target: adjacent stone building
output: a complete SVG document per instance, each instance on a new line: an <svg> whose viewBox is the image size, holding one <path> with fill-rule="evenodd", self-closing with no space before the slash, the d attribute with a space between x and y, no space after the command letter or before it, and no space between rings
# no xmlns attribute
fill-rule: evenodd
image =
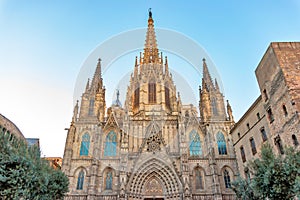
<svg viewBox="0 0 300 200"><path fill-rule="evenodd" d="M0 133L9 134L10 134L16 137L17 138L24 140L25 140L25 138L24 136L17 126L10 120L4 116L5 115L0 114Z"/></svg>
<svg viewBox="0 0 300 200"><path fill-rule="evenodd" d="M231 107L228 102L226 106L217 82L213 82L204 58L203 61L203 70L202 85L199 89L199 107L195 105L184 105L176 88L169 70L167 58L163 58L158 49L154 27L154 21L150 11L144 51L140 56L135 58L135 64L128 88L126 92L126 99L123 107L118 99L111 107L106 108L105 93L101 71L101 59L97 64L94 76L91 82L88 81L80 102L76 104L71 124L67 136L62 167L63 172L69 177L70 183L69 193L65 199L126 199L130 200L139 199L143 200L182 199L235 199L230 183L238 176L238 169L232 142L230 136L230 129L234 124Z"/></svg>
<svg viewBox="0 0 300 200"><path fill-rule="evenodd" d="M245 168L247 161L259 156L260 150L263 143L268 142L274 149L274 153L280 154L284 154L284 146L292 146L299 149L300 125L299 117L300 107L300 42L275 42L271 43L255 71L261 94L258 98L244 115L235 125L231 132L233 142L236 152L240 174L245 175Z"/></svg>

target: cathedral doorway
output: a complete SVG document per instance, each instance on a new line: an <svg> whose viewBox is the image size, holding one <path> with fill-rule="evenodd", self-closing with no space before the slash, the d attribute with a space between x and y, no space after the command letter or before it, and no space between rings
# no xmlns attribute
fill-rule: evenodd
<svg viewBox="0 0 300 200"><path fill-rule="evenodd" d="M138 199L135 197L140 196L144 200L165 200L166 198L173 197L182 192L181 187L181 183L179 179L173 169L171 169L170 165L166 165L166 162L161 161L161 159L156 158L158 154L147 154L148 157L142 159L148 159L144 162L140 162L135 171L130 178L129 183L127 187L128 189L128 193L132 195L133 199Z"/></svg>

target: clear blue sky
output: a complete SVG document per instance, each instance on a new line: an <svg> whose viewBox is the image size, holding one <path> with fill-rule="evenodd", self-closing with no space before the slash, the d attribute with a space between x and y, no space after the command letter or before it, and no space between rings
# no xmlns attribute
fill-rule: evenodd
<svg viewBox="0 0 300 200"><path fill-rule="evenodd" d="M40 137L43 155L50 156L62 156L66 134L64 128L68 127L71 120L73 105L73 91L76 79L82 64L92 50L108 38L121 32L147 26L148 10L151 6L156 26L181 32L194 40L204 47L214 62L221 77L226 98L230 100L236 120L237 121L258 96L259 91L255 77L254 71L268 46L271 41L300 41L300 1L292 0L216 1L161 1L157 0L149 1L138 0L124 1L64 1L56 0L34 1L0 0L0 89L1 93L0 104L0 112L14 122L21 130L26 137ZM107 99L108 106L111 100Z"/></svg>

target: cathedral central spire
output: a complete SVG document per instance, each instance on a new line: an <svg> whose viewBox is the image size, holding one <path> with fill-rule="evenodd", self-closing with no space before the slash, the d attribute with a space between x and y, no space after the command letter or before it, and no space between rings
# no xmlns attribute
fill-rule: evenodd
<svg viewBox="0 0 300 200"><path fill-rule="evenodd" d="M152 17L151 7L149 9L148 27L147 30L146 37L144 49L143 58L143 63L147 64L148 63L159 63L159 51L158 51L156 38L154 26L154 21Z"/></svg>

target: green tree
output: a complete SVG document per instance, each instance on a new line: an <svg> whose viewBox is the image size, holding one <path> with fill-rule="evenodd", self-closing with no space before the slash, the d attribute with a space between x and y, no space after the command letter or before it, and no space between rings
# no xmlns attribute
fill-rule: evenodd
<svg viewBox="0 0 300 200"><path fill-rule="evenodd" d="M61 199L68 190L68 179L63 172L51 168L48 163L40 158L40 152L37 146L28 147L26 142L18 139L9 134L0 133L0 196L4 199L12 199L16 200L22 199L27 200L48 200Z"/></svg>
<svg viewBox="0 0 300 200"><path fill-rule="evenodd" d="M262 147L261 158L259 159L255 159L254 161L250 161L248 165L252 178L247 180L239 179L233 184L234 188L233 189L236 193L239 198L244 200L249 199L259 199L282 200L292 200L295 196L299 196L300 192L300 152L292 148L285 148L285 154L276 156L272 151L271 145L265 145Z"/></svg>

